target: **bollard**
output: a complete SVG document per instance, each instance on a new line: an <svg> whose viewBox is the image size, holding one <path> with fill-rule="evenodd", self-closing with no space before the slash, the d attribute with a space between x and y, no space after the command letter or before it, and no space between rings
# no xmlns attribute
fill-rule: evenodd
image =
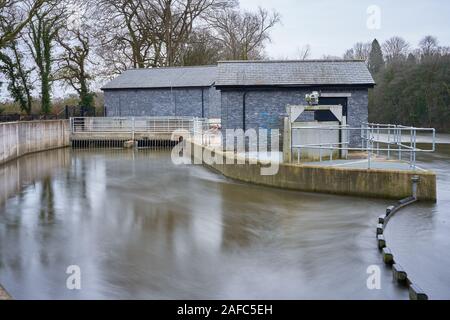
<svg viewBox="0 0 450 320"><path fill-rule="evenodd" d="M380 250L386 247L386 241L384 237L384 235L378 235L378 247Z"/></svg>
<svg viewBox="0 0 450 320"><path fill-rule="evenodd" d="M409 294L410 300L428 300L428 297L420 287L414 284L411 284L409 288Z"/></svg>
<svg viewBox="0 0 450 320"><path fill-rule="evenodd" d="M380 235L382 235L384 232L384 228L383 224L378 224L377 227L377 236Z"/></svg>
<svg viewBox="0 0 450 320"><path fill-rule="evenodd" d="M379 215L378 223L380 224L384 224L386 221L387 216L385 215L381 215L380 217Z"/></svg>
<svg viewBox="0 0 450 320"><path fill-rule="evenodd" d="M407 274L403 267L402 266L398 264L394 264L393 267L393 276L395 281L402 283L406 283L407 281Z"/></svg>
<svg viewBox="0 0 450 320"><path fill-rule="evenodd" d="M389 216L395 209L395 207L393 206L389 206L386 211L387 216Z"/></svg>
<svg viewBox="0 0 450 320"><path fill-rule="evenodd" d="M393 254L389 248L385 247L384 249L383 247L383 253L382 251L383 257L383 261L386 263L384 264L392 265L394 262L394 258Z"/></svg>

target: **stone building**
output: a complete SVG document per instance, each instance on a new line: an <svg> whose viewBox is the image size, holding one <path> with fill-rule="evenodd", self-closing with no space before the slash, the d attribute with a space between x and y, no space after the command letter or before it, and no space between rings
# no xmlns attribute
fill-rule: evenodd
<svg viewBox="0 0 450 320"><path fill-rule="evenodd" d="M217 66L205 66L201 67L180 67L141 69L135 69L126 71L103 87L106 111L107 116L149 116L154 117L177 116L184 116L204 118L220 118L220 94L213 86L216 79Z"/></svg>
<svg viewBox="0 0 450 320"><path fill-rule="evenodd" d="M344 60L307 60L305 61L229 61L219 62L218 66L162 68L131 70L125 72L102 88L105 94L105 104L108 116L184 116L210 118L221 118L223 129L282 129L287 105L306 105L305 95L317 90L321 94L319 105L342 105L349 126L357 127L368 120L368 90L376 85L364 61ZM328 111L317 111L305 120L334 121L333 115ZM357 140L359 133L355 132L351 135L352 142Z"/></svg>
<svg viewBox="0 0 450 320"><path fill-rule="evenodd" d="M215 86L221 93L221 116L223 129L242 129L246 130L251 128L278 129L282 130L287 105L306 105L305 96L314 91L321 92L320 105L342 105L349 126L358 127L363 123L368 121L368 89L373 87L375 83L365 63L361 61L333 60L307 60L305 61L239 61L219 62L217 78ZM312 118L304 120L335 121L330 111L316 111ZM360 133L354 131L351 136L352 143L357 141Z"/></svg>

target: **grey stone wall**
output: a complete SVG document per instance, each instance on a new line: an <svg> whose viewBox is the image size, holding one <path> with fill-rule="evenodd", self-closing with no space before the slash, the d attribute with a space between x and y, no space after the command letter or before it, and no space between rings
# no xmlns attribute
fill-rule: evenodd
<svg viewBox="0 0 450 320"><path fill-rule="evenodd" d="M221 117L221 92L213 87L212 86L209 90L208 95L208 104L207 113L205 116L210 119L220 119Z"/></svg>
<svg viewBox="0 0 450 320"><path fill-rule="evenodd" d="M248 91L246 95L246 129L256 129L260 128L269 129L283 129L283 119L286 115L286 105L306 105L305 95L319 88L309 89L308 88L295 90L289 89L285 90L261 91L263 90ZM232 91L225 91L221 92L222 120L222 125L223 129L234 129L243 128L243 100L244 92L236 90ZM351 93L351 97L348 98L348 124L353 127L359 127L363 123L368 121L368 90L351 88L347 89L332 89L322 90L322 92L331 92L336 93L340 92ZM353 146L359 143L360 132L352 132L351 137L351 142ZM310 121L314 120L314 113L304 113L300 121Z"/></svg>
<svg viewBox="0 0 450 320"><path fill-rule="evenodd" d="M113 117L118 116L179 116L202 117L202 88L175 88L173 89L150 89L128 90L105 90L105 105L107 109L107 116ZM204 116L208 118L220 117L220 92L212 88L203 88L204 110Z"/></svg>

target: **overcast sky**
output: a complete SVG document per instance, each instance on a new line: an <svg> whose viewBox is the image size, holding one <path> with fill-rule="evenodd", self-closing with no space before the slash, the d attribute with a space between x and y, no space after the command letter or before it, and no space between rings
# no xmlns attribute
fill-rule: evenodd
<svg viewBox="0 0 450 320"><path fill-rule="evenodd" d="M321 58L324 54L340 56L355 43L370 41L376 38L381 42L395 35L403 37L415 47L423 36L430 34L438 37L441 45L450 46L450 1L445 0L290 0L240 0L242 8L254 10L259 6L269 9L276 9L282 15L282 24L272 30L272 43L267 45L267 52L271 58L298 58L297 50L308 43L312 50L312 58ZM380 24L378 30L376 24L370 24L373 28L367 28L367 21L372 22L375 15L367 13L368 8L375 5L380 9Z"/></svg>

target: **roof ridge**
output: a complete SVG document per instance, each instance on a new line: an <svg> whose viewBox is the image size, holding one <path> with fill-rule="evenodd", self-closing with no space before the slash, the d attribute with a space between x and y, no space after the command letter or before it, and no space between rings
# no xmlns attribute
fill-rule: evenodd
<svg viewBox="0 0 450 320"><path fill-rule="evenodd" d="M241 64L250 63L298 63L317 62L347 62L345 63L354 62L365 62L365 60L359 59L331 59L333 60L325 59L308 59L306 60L230 60L218 61L218 64L235 63L243 63Z"/></svg>
<svg viewBox="0 0 450 320"><path fill-rule="evenodd" d="M201 66L179 66L165 67L161 67L143 68L133 68L125 70L126 71L140 71L159 70L176 69L180 70L181 69L186 69L205 68L217 68L217 65L203 65Z"/></svg>

